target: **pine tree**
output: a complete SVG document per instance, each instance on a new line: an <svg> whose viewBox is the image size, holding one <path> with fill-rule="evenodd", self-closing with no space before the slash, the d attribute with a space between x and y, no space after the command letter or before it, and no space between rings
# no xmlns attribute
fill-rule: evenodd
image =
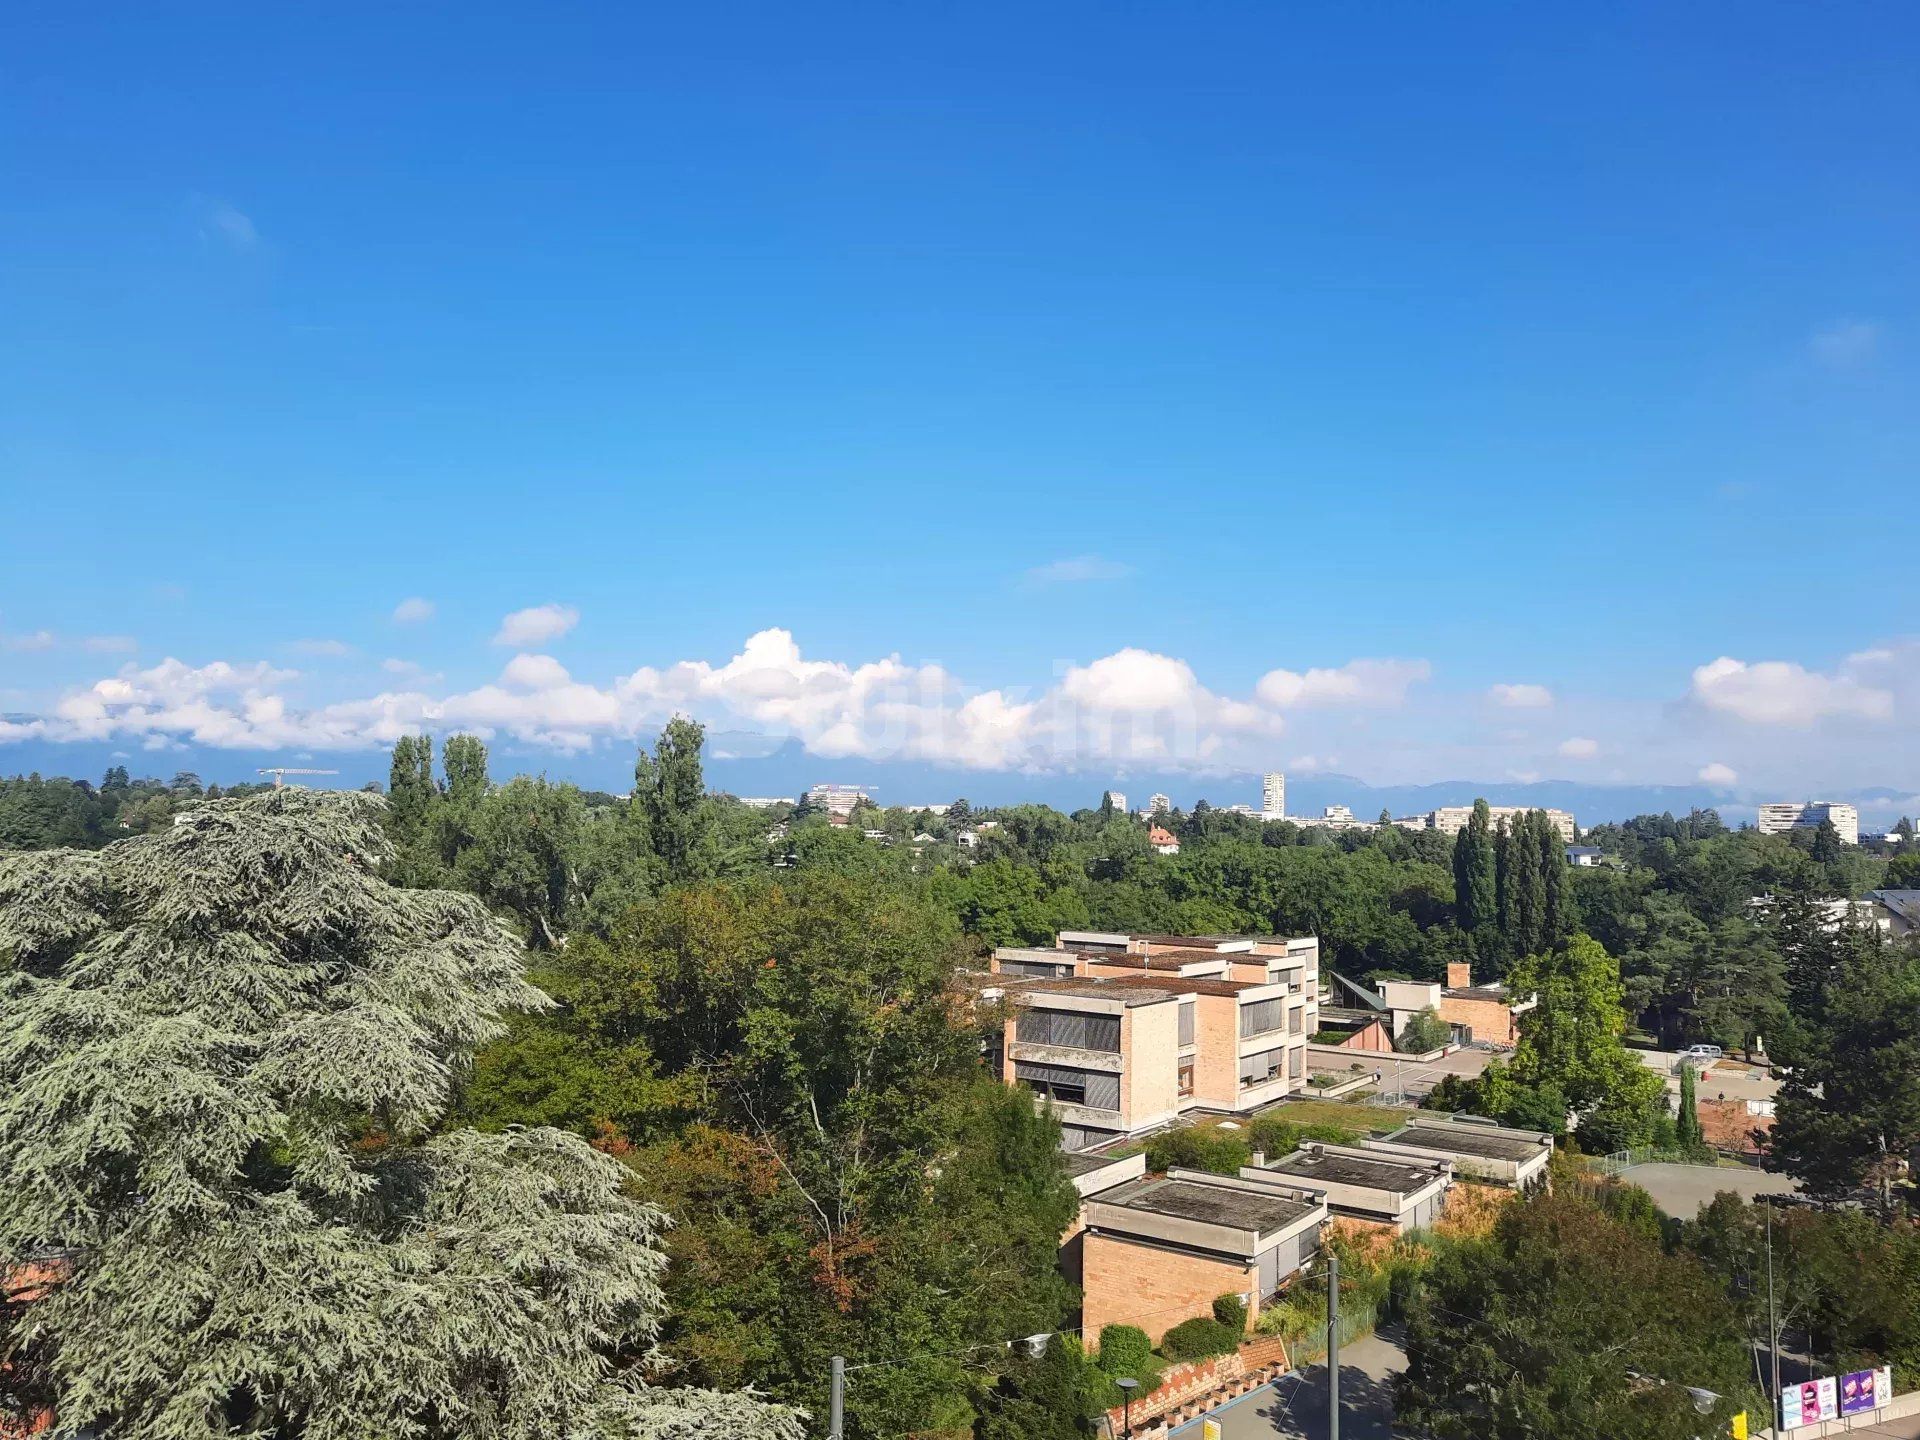
<svg viewBox="0 0 1920 1440"><path fill-rule="evenodd" d="M543 1440L550 1435L798 1439L795 1417L744 1395L654 1389L644 1359L662 1322L662 1212L631 1197L626 1168L567 1133L537 1127L490 1135L445 1126L454 1084L505 1011L551 1005L523 979L521 947L472 897L394 887L381 876L390 853L378 796L283 789L197 807L186 822L94 852L48 851L0 859L0 1219L0 1262L54 1248L72 1258L71 1274L26 1310L23 1328L0 1319L0 1348L19 1358L8 1385L54 1407L63 1431L89 1428L106 1440L196 1440L232 1434L312 1440L387 1435L436 1440Z"/></svg>

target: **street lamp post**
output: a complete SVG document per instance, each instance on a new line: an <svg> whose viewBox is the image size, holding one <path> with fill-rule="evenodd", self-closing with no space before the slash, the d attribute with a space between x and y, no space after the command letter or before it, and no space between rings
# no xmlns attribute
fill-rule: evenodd
<svg viewBox="0 0 1920 1440"><path fill-rule="evenodd" d="M1131 1440L1132 1434L1130 1415L1131 1396L1138 1383L1137 1378L1123 1377L1116 1380L1116 1384L1123 1390L1123 1427L1127 1440Z"/></svg>

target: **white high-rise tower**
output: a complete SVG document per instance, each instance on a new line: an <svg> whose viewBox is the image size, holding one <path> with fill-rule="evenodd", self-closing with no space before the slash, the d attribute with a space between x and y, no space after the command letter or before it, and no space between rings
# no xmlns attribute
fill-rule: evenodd
<svg viewBox="0 0 1920 1440"><path fill-rule="evenodd" d="M1270 772L1263 775L1261 816L1265 820L1275 820L1285 817L1285 775L1280 772Z"/></svg>

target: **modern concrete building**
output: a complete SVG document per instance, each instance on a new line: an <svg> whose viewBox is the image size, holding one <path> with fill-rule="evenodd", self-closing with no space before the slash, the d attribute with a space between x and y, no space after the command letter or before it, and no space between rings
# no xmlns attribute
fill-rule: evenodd
<svg viewBox="0 0 1920 1440"><path fill-rule="evenodd" d="M1110 789L1107 794L1111 801L1113 811L1124 816L1127 810L1127 797L1124 792L1116 789Z"/></svg>
<svg viewBox="0 0 1920 1440"><path fill-rule="evenodd" d="M1439 1217L1454 1178L1451 1160L1400 1159L1359 1147L1315 1142L1278 1159L1260 1160L1239 1170L1240 1177L1258 1183L1308 1189L1321 1194L1332 1216L1403 1231L1431 1226Z"/></svg>
<svg viewBox="0 0 1920 1440"><path fill-rule="evenodd" d="M1173 807L1170 798L1164 794L1154 793L1149 796L1145 814L1150 817L1157 815L1171 813Z"/></svg>
<svg viewBox="0 0 1920 1440"><path fill-rule="evenodd" d="M1056 950L1004 946L991 960L992 973L975 979L981 1000L1004 1000L1009 1007L1000 1042L987 1059L1007 1083L1024 1083L1051 1105L1061 1121L1068 1150L1090 1148L1167 1125L1192 1110L1242 1114L1305 1088L1307 1039L1317 1027L1318 942L1244 938L1138 937L1081 932L1063 934Z"/></svg>
<svg viewBox="0 0 1920 1440"><path fill-rule="evenodd" d="M1095 1337L1105 1324L1137 1324L1156 1345L1169 1329L1187 1319L1211 1315L1214 1298L1235 1293L1246 1303L1250 1327L1260 1311L1317 1251L1329 1210L1317 1191L1175 1168L1163 1177L1142 1177L1090 1196L1083 1205L1084 1234L1080 1235L1084 1334Z"/></svg>
<svg viewBox="0 0 1920 1440"><path fill-rule="evenodd" d="M1403 1160L1415 1158L1452 1164L1456 1175L1507 1188L1523 1189L1545 1173L1555 1143L1549 1134L1505 1127L1479 1117L1459 1115L1421 1115L1390 1135L1362 1142L1362 1148Z"/></svg>
<svg viewBox="0 0 1920 1440"><path fill-rule="evenodd" d="M1261 814L1267 820L1282 819L1285 815L1285 774L1280 772L1269 772L1263 776Z"/></svg>
<svg viewBox="0 0 1920 1440"><path fill-rule="evenodd" d="M1468 825L1474 808L1469 805L1440 807L1424 814L1395 819L1394 823L1403 828L1415 830L1431 829L1455 836ZM1571 812L1547 807L1495 805L1489 807L1491 821L1495 828L1535 809L1544 809L1550 823L1564 841L1570 844L1578 838L1577 826Z"/></svg>
<svg viewBox="0 0 1920 1440"><path fill-rule="evenodd" d="M1479 1042L1507 1048L1518 1043L1518 1017L1537 1005L1537 996L1515 996L1502 984L1474 985L1470 965L1464 962L1449 962L1446 983L1415 981L1376 981L1377 1008L1390 1018L1391 1032L1397 1038L1416 1014L1431 1009L1452 1028L1454 1043L1465 1044Z"/></svg>
<svg viewBox="0 0 1920 1440"><path fill-rule="evenodd" d="M858 786L832 783L820 783L810 787L807 793L809 801L826 809L832 814L845 815L851 812L860 801L871 799L869 795Z"/></svg>
<svg viewBox="0 0 1920 1440"><path fill-rule="evenodd" d="M1798 828L1815 829L1825 820L1831 822L1843 843L1853 845L1859 842L1859 821L1857 808L1850 803L1829 801L1767 803L1759 805L1757 815L1757 826L1762 834L1783 834Z"/></svg>

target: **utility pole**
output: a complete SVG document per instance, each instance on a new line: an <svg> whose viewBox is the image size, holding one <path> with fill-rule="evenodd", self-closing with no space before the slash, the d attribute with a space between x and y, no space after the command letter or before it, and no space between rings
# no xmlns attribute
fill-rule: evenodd
<svg viewBox="0 0 1920 1440"><path fill-rule="evenodd" d="M1326 1360L1328 1375L1328 1440L1340 1440L1340 1370L1339 1347L1339 1264L1338 1253L1329 1247L1328 1251L1328 1343Z"/></svg>
<svg viewBox="0 0 1920 1440"><path fill-rule="evenodd" d="M831 1378L829 1420L827 1440L843 1440L843 1412L845 1373L845 1361L843 1356L836 1354L831 1357Z"/></svg>
<svg viewBox="0 0 1920 1440"><path fill-rule="evenodd" d="M1769 1197L1765 1205L1768 1313L1772 1384L1773 1389L1771 1404L1778 1407L1781 1390L1779 1332L1775 1309L1772 1231L1772 1205Z"/></svg>

